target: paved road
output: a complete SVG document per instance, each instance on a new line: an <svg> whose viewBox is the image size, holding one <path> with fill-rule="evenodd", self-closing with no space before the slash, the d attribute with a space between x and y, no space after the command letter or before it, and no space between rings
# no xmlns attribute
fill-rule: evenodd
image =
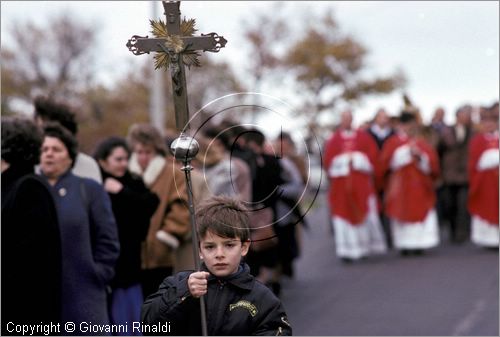
<svg viewBox="0 0 500 337"><path fill-rule="evenodd" d="M370 335L442 335L499 335L499 260L498 251L485 250L468 243L460 246L450 245L443 236L441 245L421 257L402 257L396 252L392 251L385 255L373 257L350 265L344 265L335 256L333 238L328 222L328 211L325 205L324 196L320 195L308 215L311 229L303 234L303 254L296 262L296 277L291 280L284 280L282 294L283 301L296 335L345 335L349 336Z"/></svg>

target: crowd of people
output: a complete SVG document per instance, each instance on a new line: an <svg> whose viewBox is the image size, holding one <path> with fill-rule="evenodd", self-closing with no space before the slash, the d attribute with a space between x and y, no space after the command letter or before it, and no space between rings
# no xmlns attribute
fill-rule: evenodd
<svg viewBox="0 0 500 337"><path fill-rule="evenodd" d="M449 240L454 244L463 243L469 239L476 245L497 249L499 244L499 182L498 178L499 158L498 126L499 112L498 102L491 106L475 109L468 104L457 109L455 125L445 125L443 108L436 109L431 125L424 125L418 110L411 107L405 109L396 117L389 117L385 109L379 109L373 119L356 130L352 126L352 111L347 110L343 112L337 129L325 145L323 166L329 178L329 202L337 254L342 261L349 263L372 254L383 253L393 247L404 256L421 254L440 244L442 232L448 233ZM479 115L479 123L473 123L473 115L476 111Z"/></svg>
<svg viewBox="0 0 500 337"><path fill-rule="evenodd" d="M78 130L75 113L68 105L39 96L34 102L34 118L2 117L2 293L3 322L20 324L61 322L105 324L131 324L141 321L141 308L146 298L154 295L167 277L184 270L193 270L195 266L192 250L192 237L185 177L169 150L173 137L168 134L164 137L158 129L148 124L132 124L126 137L110 136L98 144L92 157L79 151L76 137ZM193 192L196 206L216 196L226 196L241 204L249 220L251 245L244 257L249 269L273 296L280 294L280 277L293 275L293 261L299 254L296 224L304 220L298 206L304 189L305 165L295 152L292 137L285 135L283 145L283 166L274 155L269 155L264 134L259 130L226 124L203 129L198 138L202 150L192 164L197 168L192 172ZM283 323L279 331L289 331L288 323ZM35 290L32 282L41 278ZM1 332L9 334L4 323Z"/></svg>
<svg viewBox="0 0 500 337"><path fill-rule="evenodd" d="M225 122L198 130L196 137L200 145L200 154L193 160L192 185L195 206L215 200L221 212L211 213L202 207L203 216L222 222L221 214L228 214L228 221L211 232L204 227L200 256L205 259L205 269L191 276L181 272L195 268L186 181L180 165L169 152L175 134L165 134L150 124L131 124L126 137L110 136L98 144L92 157L78 151L76 115L67 105L40 96L34 102L34 119L2 116L2 321L20 324L60 322L130 325L145 318L151 321L166 317L165 296L173 296L179 287L179 274L194 297L203 295L220 266L211 264L210 247L223 246L230 250L235 247L234 238L242 242L230 265L235 273L234 286L244 289L250 273L270 292L258 288L255 293L268 299L261 304L273 310L276 319L257 326L238 326L235 331L261 333L275 331L289 335L291 330L279 301L282 278L294 278L294 262L301 253L301 231L308 226L301 203L307 190L308 172L304 157L299 154L290 134L282 133L275 140L267 139L261 130ZM345 110L333 135L325 144L323 168L329 178L329 202L337 254L345 263L394 248L404 255L418 255L440 243L440 226L448 225L451 241L459 243L469 238L478 245L498 248L498 147L498 104L480 110L480 124L473 125L471 119L472 107L464 106L457 111L455 125L449 126L444 123L442 110L438 110L431 126L423 126L416 111L405 111L392 120L384 109L379 110L372 122L357 129L352 127L352 111ZM213 332L229 332L221 327L211 326ZM247 302L240 300L241 306L252 311ZM249 233L237 226L248 223ZM177 309L179 298L169 298ZM175 309L172 317L185 314ZM247 263L238 269L241 257ZM218 305L209 301L215 311Z"/></svg>

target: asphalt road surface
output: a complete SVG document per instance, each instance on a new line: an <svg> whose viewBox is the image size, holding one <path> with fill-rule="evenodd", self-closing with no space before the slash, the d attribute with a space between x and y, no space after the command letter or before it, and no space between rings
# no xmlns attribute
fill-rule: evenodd
<svg viewBox="0 0 500 337"><path fill-rule="evenodd" d="M373 336L411 335L416 336L436 335L440 336L465 335L499 336L499 259L498 250L487 250L468 243L457 245L450 244L446 238L446 231L443 231L440 245L421 256L402 257L395 250L380 256L373 256L353 264L343 264L335 255L334 239L329 223L329 213L325 203L325 196L320 194L307 216L310 224L310 230L302 232L303 248L301 257L295 262L295 278L284 280L281 297L293 328L294 335Z"/></svg>

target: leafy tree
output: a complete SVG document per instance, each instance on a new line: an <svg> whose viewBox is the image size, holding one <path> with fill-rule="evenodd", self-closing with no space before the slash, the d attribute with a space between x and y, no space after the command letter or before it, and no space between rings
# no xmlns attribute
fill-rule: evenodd
<svg viewBox="0 0 500 337"><path fill-rule="evenodd" d="M70 13L63 13L48 20L45 25L38 25L32 22L22 22L10 27L9 31L12 41L11 45L3 46L2 53L2 105L8 108L9 103L14 97L29 103L37 95L42 94L48 97L70 99L76 98L91 82L93 73L92 64L92 53L96 40L96 30L95 26L76 20Z"/></svg>
<svg viewBox="0 0 500 337"><path fill-rule="evenodd" d="M283 53L282 47L288 39L288 35L290 31L286 19L278 14L283 12L284 7L284 3L280 2L275 2L271 10L252 16L250 21L244 22L245 28L244 35L250 48L247 62L248 66L248 73L253 80L253 88L257 93L261 88L262 81L269 79L271 74L281 63L280 59Z"/></svg>
<svg viewBox="0 0 500 337"><path fill-rule="evenodd" d="M305 32L301 37L290 46L284 59L283 66L291 70L299 91L304 96L300 112L306 117L311 128L319 127L317 122L326 112L330 114L339 103L355 104L368 95L381 94L387 94L404 85L405 81L403 74L399 72L391 76L369 77L366 71L366 57L368 53L367 49L352 36L342 33L332 13L327 11L320 20L316 20Z"/></svg>
<svg viewBox="0 0 500 337"><path fill-rule="evenodd" d="M33 99L38 95L43 95L68 104L73 107L77 115L79 126L78 140L83 151L92 152L96 144L105 137L112 135L125 136L130 125L135 122L148 122L148 116L151 80L154 66L152 58L145 57L140 70L136 65L129 67L130 71L124 74L107 88L93 80L94 71L92 61L100 55L95 54L97 33L94 27L74 19L72 13L63 13L49 19L44 25L37 25L31 22L21 22L10 28L10 37L13 43L2 48L2 70L1 74L2 86L1 108L3 114L17 112L12 110L13 102L20 101L26 106L32 106ZM187 71L190 108L193 114L210 100L229 93L242 90L241 85L228 64L212 62L209 57L203 56L201 60L204 66ZM174 118L170 80L166 80L165 94L167 98L167 126L174 127ZM169 72L165 72L165 79L170 78Z"/></svg>
<svg viewBox="0 0 500 337"><path fill-rule="evenodd" d="M11 68L5 65L12 64L15 57L14 53L13 53L8 50L1 50L2 67L1 72L2 93L1 98L1 110L3 115L14 114L14 111L10 108L12 99L15 97L17 90L22 92L28 90L23 86L27 85L19 80L19 78L15 76L15 71Z"/></svg>
<svg viewBox="0 0 500 337"><path fill-rule="evenodd" d="M265 85L279 78L279 85L267 85L271 94L276 86L280 89L279 95L293 106L296 114L305 120L304 125L310 133L319 135L329 133L337 118L332 112L342 103L355 104L360 102L369 95L387 94L404 85L405 79L401 71L389 76L373 76L374 71L365 63L369 51L352 36L341 31L332 11L327 11L320 15L307 5L294 4L293 13L280 3L278 7L266 12L258 13L246 30L245 36L250 47L249 57L251 78L255 81L254 90L258 90ZM285 89L284 82L293 88L291 93L283 97Z"/></svg>
<svg viewBox="0 0 500 337"><path fill-rule="evenodd" d="M259 93L272 93L272 89L282 85L283 74L280 68L284 54L286 44L290 41L290 28L287 22L287 18L283 14L286 8L286 2L274 2L270 10L263 12L258 12L254 15L244 22L244 35L249 49L248 56L244 63L246 72L245 78L249 84L251 91ZM262 113L262 109L256 109L248 108L242 110L242 114L247 116L251 114L252 122L255 122L258 113ZM251 104L258 105L262 103L259 95L254 95ZM239 119L232 117L233 123Z"/></svg>
<svg viewBox="0 0 500 337"><path fill-rule="evenodd" d="M154 65L151 59L145 58L142 66L138 70L132 67L130 71L117 79L114 87L109 89L99 86L90 89L84 94L84 99L87 103L80 113L81 130L79 137L82 143L82 147L87 151L92 151L96 144L104 138L111 135L125 136L131 124L138 122L149 122L148 112L149 106L151 80L153 71L162 71L166 79L165 92L167 99L166 123L165 128L175 129L174 112L170 79L170 73L159 70L154 70ZM187 83L190 111L192 115L210 101L228 93L242 90L239 82L228 65L224 63L215 63L208 58L202 58L202 67L197 67L187 71ZM192 123L191 128L195 128L213 111L207 111L203 114Z"/></svg>
<svg viewBox="0 0 500 337"><path fill-rule="evenodd" d="M236 76L228 63L224 62L214 62L208 53L201 58L201 67L194 67L187 71L187 83L190 113L192 116L210 102L221 97L229 94L241 92L245 90L243 85ZM193 121L191 125L192 129L197 127L218 112L211 105L200 112ZM233 104L238 104L235 100Z"/></svg>
<svg viewBox="0 0 500 337"><path fill-rule="evenodd" d="M149 88L147 80L151 78L152 68L153 67L151 63L144 62L142 66L138 69L131 67L129 72L116 79L115 85L111 88L107 88L101 85L97 85L88 89L81 97L85 104L79 109L79 120L80 124L79 139L81 148L87 152L92 152L96 145L105 138L112 135L125 137L128 131L129 126L134 123L147 123L149 120L148 107L149 109Z"/></svg>

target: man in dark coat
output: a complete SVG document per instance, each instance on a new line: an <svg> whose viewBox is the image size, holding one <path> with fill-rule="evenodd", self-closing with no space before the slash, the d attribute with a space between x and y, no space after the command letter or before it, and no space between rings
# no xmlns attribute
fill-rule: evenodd
<svg viewBox="0 0 500 337"><path fill-rule="evenodd" d="M278 268L279 245L288 245L288 242L283 242L284 238L278 235L274 228L276 224L276 205L283 191L281 185L285 183L283 179L281 166L279 160L276 156L265 153L266 139L264 134L259 129L250 129L242 136L246 143L247 148L253 152L254 158L255 176L252 182L252 200L255 210L271 210L273 215L272 221L268 223L275 233L265 235L270 239L274 236L278 238L278 246L270 245L264 249L258 250L251 249L247 259L252 274L267 285L271 287L274 293L279 296L281 289ZM256 227L263 226L259 223L256 223L254 217L258 212L253 212L251 219L251 226ZM269 240L265 239L259 238L259 244ZM282 240L281 244L279 244L280 239Z"/></svg>
<svg viewBox="0 0 500 337"><path fill-rule="evenodd" d="M450 237L450 241L454 243L460 243L466 241L470 234L470 216L467 210L468 185L469 185L467 168L469 144L473 134L471 117L472 107L467 105L458 109L456 113L456 124L452 126L447 126L442 129L438 150L441 159L442 177L444 188L444 200L445 216L449 223Z"/></svg>
<svg viewBox="0 0 500 337"><path fill-rule="evenodd" d="M375 141L379 150L381 150L384 144L391 136L395 134L395 130L391 125L391 121L389 116L384 108L380 108L377 112L374 118L372 125L369 127L368 132L373 138ZM379 213L380 218L386 242L388 248L392 248L392 239L390 231L390 222L388 218L381 207ZM379 189L378 196L380 201L384 200L384 193L383 189Z"/></svg>
<svg viewBox="0 0 500 337"><path fill-rule="evenodd" d="M20 333L13 330L14 324L56 324L60 321L61 299L61 248L56 209L50 193L44 182L34 174L34 167L39 160L42 135L32 121L22 119L5 117L2 120L2 192L2 223L1 227L2 261L2 304L2 335ZM49 334L58 334L58 329L52 329ZM33 283L36 278L36 289L33 289Z"/></svg>

